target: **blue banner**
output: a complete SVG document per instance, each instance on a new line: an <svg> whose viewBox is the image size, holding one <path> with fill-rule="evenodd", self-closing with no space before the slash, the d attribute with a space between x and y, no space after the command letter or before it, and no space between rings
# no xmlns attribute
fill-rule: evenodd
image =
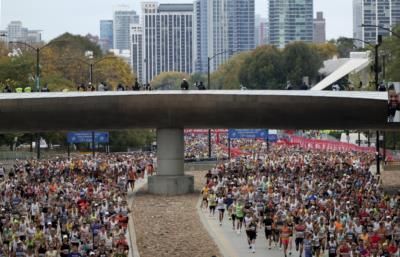
<svg viewBox="0 0 400 257"><path fill-rule="evenodd" d="M267 139L268 137L268 130L264 129L229 129L228 133L230 139Z"/></svg>
<svg viewBox="0 0 400 257"><path fill-rule="evenodd" d="M92 132L90 131L83 131L81 132L69 132L67 135L67 142L70 143L91 143L92 141ZM94 135L95 143L109 143L109 132L95 132L95 137Z"/></svg>

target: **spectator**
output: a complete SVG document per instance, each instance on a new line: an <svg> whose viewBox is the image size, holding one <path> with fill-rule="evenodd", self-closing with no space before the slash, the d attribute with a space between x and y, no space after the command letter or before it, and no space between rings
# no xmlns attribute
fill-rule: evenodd
<svg viewBox="0 0 400 257"><path fill-rule="evenodd" d="M189 90L189 84L186 80L185 78L184 78L181 84L181 89L184 90Z"/></svg>
<svg viewBox="0 0 400 257"><path fill-rule="evenodd" d="M98 86L98 91L105 91L104 82L100 82L100 84Z"/></svg>
<svg viewBox="0 0 400 257"><path fill-rule="evenodd" d="M125 91L125 88L120 82L117 87L117 91Z"/></svg>
<svg viewBox="0 0 400 257"><path fill-rule="evenodd" d="M134 91L139 91L140 89L140 85L137 78L135 78L135 82L133 88Z"/></svg>
<svg viewBox="0 0 400 257"><path fill-rule="evenodd" d="M29 85L24 88L24 93L31 93L32 91L32 89Z"/></svg>
<svg viewBox="0 0 400 257"><path fill-rule="evenodd" d="M11 93L12 91L11 87L7 84L3 90L3 93Z"/></svg>
<svg viewBox="0 0 400 257"><path fill-rule="evenodd" d="M46 82L42 88L41 87L41 92L50 92L49 87L48 89L48 85Z"/></svg>
<svg viewBox="0 0 400 257"><path fill-rule="evenodd" d="M86 87L84 83L82 83L77 87L77 91L86 91Z"/></svg>
<svg viewBox="0 0 400 257"><path fill-rule="evenodd" d="M199 81L201 82L197 85L198 90L206 90L206 88L204 84L203 85L203 81Z"/></svg>
<svg viewBox="0 0 400 257"><path fill-rule="evenodd" d="M96 89L91 83L90 81L87 88L87 91L96 91Z"/></svg>
<svg viewBox="0 0 400 257"><path fill-rule="evenodd" d="M22 86L19 86L15 89L16 93L22 93L23 91L23 90Z"/></svg>

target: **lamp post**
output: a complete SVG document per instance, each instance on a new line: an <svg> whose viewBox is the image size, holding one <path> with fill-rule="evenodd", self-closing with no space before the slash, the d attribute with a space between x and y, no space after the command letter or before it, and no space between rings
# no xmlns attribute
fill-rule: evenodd
<svg viewBox="0 0 400 257"><path fill-rule="evenodd" d="M35 77L36 91L39 92L40 92L40 54L41 50L55 43L62 42L66 42L62 40L57 40L55 41L51 41L47 44L41 47L35 47L25 42L19 41L11 41L8 43L13 44L18 44L23 45L35 51L36 55L36 79Z"/></svg>
<svg viewBox="0 0 400 257"><path fill-rule="evenodd" d="M400 34L399 34L388 28L382 26L370 24L362 24L361 27L367 27L378 28L389 32L393 34L391 35L397 36L395 37L400 38Z"/></svg>
<svg viewBox="0 0 400 257"><path fill-rule="evenodd" d="M107 56L105 57L104 57L94 61L93 62L92 57L89 57L90 61L89 62L81 59L75 58L79 61L87 65L89 65L89 80L91 85L94 86L93 83L94 82L93 75L93 67L97 64L104 60L114 58L118 58L114 56ZM95 158L95 131L92 131L92 157Z"/></svg>
<svg viewBox="0 0 400 257"><path fill-rule="evenodd" d="M40 51L54 43L63 42L65 42L61 40L56 40L58 41L51 41L47 44L41 47L35 47L25 42L19 41L11 41L8 43L13 44L18 44L26 46L31 49L35 51L36 55L36 76L35 80L36 88L36 92L40 92ZM39 160L41 155L40 150L40 134L38 133L37 132L36 137L36 138L37 159Z"/></svg>
<svg viewBox="0 0 400 257"><path fill-rule="evenodd" d="M374 62L375 84L376 89L378 92L379 84L379 47L381 46L382 42L382 35L378 35L377 42L375 45L371 44L371 43L364 40L355 38L350 38L353 40L359 41L374 47L375 51L375 64ZM377 175L380 175L380 139L379 130L377 130L376 133L376 155Z"/></svg>
<svg viewBox="0 0 400 257"><path fill-rule="evenodd" d="M207 87L209 91L211 88L210 67L211 65L211 60L218 56L228 52L232 53L234 51L230 50L227 50L220 52L216 54L211 57L208 57L208 71L207 73L208 83ZM209 129L208 132L208 157L211 158L212 147L211 142L211 129Z"/></svg>
<svg viewBox="0 0 400 257"><path fill-rule="evenodd" d="M229 52L230 53L234 52L231 50L226 50L221 52L220 52L216 54L211 57L208 57L208 88L210 91L211 87L210 71L211 65L211 60L218 56Z"/></svg>

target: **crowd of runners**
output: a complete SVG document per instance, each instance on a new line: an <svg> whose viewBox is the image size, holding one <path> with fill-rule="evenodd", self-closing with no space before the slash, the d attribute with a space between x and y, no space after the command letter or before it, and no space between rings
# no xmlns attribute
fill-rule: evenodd
<svg viewBox="0 0 400 257"><path fill-rule="evenodd" d="M129 245L127 234L129 208L127 202L127 192L133 189L135 182L147 173L151 174L153 170L154 156L147 154L119 155L99 155L94 159L87 156L78 157L70 160L58 158L52 160L30 161L16 161L13 168L4 169L0 164L0 257L77 257L81 256L110 257L128 257Z"/></svg>
<svg viewBox="0 0 400 257"><path fill-rule="evenodd" d="M265 247L256 250L269 252L282 250L282 256L294 255L302 257L338 256L342 257L367 256L399 256L398 246L400 242L400 195L385 195L380 187L379 178L371 174L369 170L374 158L372 154L357 152L336 152L305 150L295 146L273 145L268 151L260 145L256 150L258 156L236 158L229 162L218 165L207 173L205 186L202 191L203 199L202 207L218 220L218 225L229 224L237 234L246 233L249 251L256 252L255 240L263 240Z"/></svg>

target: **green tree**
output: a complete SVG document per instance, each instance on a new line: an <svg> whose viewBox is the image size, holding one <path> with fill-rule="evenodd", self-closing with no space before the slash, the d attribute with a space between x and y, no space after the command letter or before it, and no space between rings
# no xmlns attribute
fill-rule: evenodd
<svg viewBox="0 0 400 257"><path fill-rule="evenodd" d="M249 89L283 89L285 86L286 78L285 78L282 54L276 47L268 45L264 45L257 48L248 55L246 57L243 63L239 72L239 77L240 83L244 86Z"/></svg>
<svg viewBox="0 0 400 257"><path fill-rule="evenodd" d="M236 54L218 68L218 70L211 75L211 89L239 89L241 84L239 73L245 62L245 61L250 54L250 52L243 52Z"/></svg>
<svg viewBox="0 0 400 257"><path fill-rule="evenodd" d="M383 40L383 44L381 48L386 54L386 78L384 78L388 81L400 81L400 38L394 35L393 36L386 38ZM400 35L400 25L398 25L398 26L394 28L394 32L398 35Z"/></svg>
<svg viewBox="0 0 400 257"><path fill-rule="evenodd" d="M330 41L336 45L338 53L338 57L341 58L349 58L350 56L350 52L354 51L356 49L354 40L350 38L343 37L341 37L336 40Z"/></svg>
<svg viewBox="0 0 400 257"><path fill-rule="evenodd" d="M303 77L308 77L310 81L314 81L317 79L319 70L322 66L322 58L317 51L314 50L310 45L303 42L295 42L286 46L283 52L284 66L286 70L287 78L295 88L302 84Z"/></svg>
<svg viewBox="0 0 400 257"><path fill-rule="evenodd" d="M132 130L116 131L110 132L110 146L112 151L127 151L127 148L131 147L134 148L142 148L148 146L150 146L152 142L156 140L155 132L153 130L137 129L136 130Z"/></svg>

